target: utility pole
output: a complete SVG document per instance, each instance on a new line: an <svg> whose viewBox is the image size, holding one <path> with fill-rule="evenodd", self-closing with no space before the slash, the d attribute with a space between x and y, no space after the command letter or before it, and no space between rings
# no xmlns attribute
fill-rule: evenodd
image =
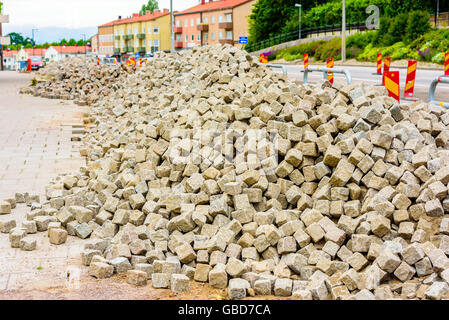
<svg viewBox="0 0 449 320"><path fill-rule="evenodd" d="M300 4L294 4L296 5L294 6L299 8L299 38L297 39L301 39L301 13L302 5Z"/></svg>
<svg viewBox="0 0 449 320"><path fill-rule="evenodd" d="M342 0L342 62L346 62L346 7L345 0Z"/></svg>
<svg viewBox="0 0 449 320"><path fill-rule="evenodd" d="M171 24L171 51L173 54L175 50L174 47L174 21L173 4L173 0L170 0L170 6Z"/></svg>

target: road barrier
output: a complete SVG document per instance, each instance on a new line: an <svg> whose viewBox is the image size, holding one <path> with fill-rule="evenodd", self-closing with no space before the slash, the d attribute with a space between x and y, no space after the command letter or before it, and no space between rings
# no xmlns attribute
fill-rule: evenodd
<svg viewBox="0 0 449 320"><path fill-rule="evenodd" d="M382 75L382 53L377 53L377 73L373 73L373 75Z"/></svg>
<svg viewBox="0 0 449 320"><path fill-rule="evenodd" d="M445 53L445 65L444 63L445 76L449 76L449 52L447 53Z"/></svg>
<svg viewBox="0 0 449 320"><path fill-rule="evenodd" d="M385 74L390 71L391 59L391 57L385 57L384 64L384 68L382 80L382 84L385 85Z"/></svg>
<svg viewBox="0 0 449 320"><path fill-rule="evenodd" d="M328 58L327 61L327 68L331 69L334 68L334 59L332 58ZM328 72L328 81L332 84L334 84L334 74L332 72Z"/></svg>
<svg viewBox="0 0 449 320"><path fill-rule="evenodd" d="M308 73L311 72L323 72L323 78L327 80L328 78L328 73L330 72L334 73L343 74L346 76L347 82L348 84L352 84L352 77L349 71L350 70L344 69L333 68L317 67L309 67L303 71L304 73L304 77L303 82L304 84L308 84Z"/></svg>
<svg viewBox="0 0 449 320"><path fill-rule="evenodd" d="M392 97L398 101L399 103L400 101L400 86L399 75L399 71L389 71L384 74L385 84L385 86L388 91L390 97Z"/></svg>
<svg viewBox="0 0 449 320"><path fill-rule="evenodd" d="M263 53L261 54L260 55L259 61L264 64L267 64L268 62L268 57Z"/></svg>
<svg viewBox="0 0 449 320"><path fill-rule="evenodd" d="M410 100L415 101L418 99L413 98L414 94L414 90L416 75L417 65L417 61L415 60L409 60L408 63L407 74L404 93L405 100Z"/></svg>
<svg viewBox="0 0 449 320"><path fill-rule="evenodd" d="M307 69L309 66L309 55L310 54L306 53L304 55L304 69Z"/></svg>
<svg viewBox="0 0 449 320"><path fill-rule="evenodd" d="M272 64L271 63L267 64L267 67L280 69L281 69L283 74L286 75L288 74L287 71L286 67L282 65Z"/></svg>
<svg viewBox="0 0 449 320"><path fill-rule="evenodd" d="M429 103L443 107L447 109L449 109L449 103L442 102L435 100L435 94L436 88L439 83L444 83L449 84L449 77L442 76L433 80L430 86L429 91Z"/></svg>

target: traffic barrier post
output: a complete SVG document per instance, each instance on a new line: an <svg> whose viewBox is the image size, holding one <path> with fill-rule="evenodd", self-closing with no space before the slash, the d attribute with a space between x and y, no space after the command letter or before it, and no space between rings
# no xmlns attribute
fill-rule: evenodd
<svg viewBox="0 0 449 320"><path fill-rule="evenodd" d="M333 73L344 74L346 78L349 85L352 84L352 77L349 71L350 70L344 69L333 68L317 67L309 67L303 71L301 72L304 72L303 84L308 84L308 73L311 72L322 72L325 80L326 79L329 72Z"/></svg>
<svg viewBox="0 0 449 320"><path fill-rule="evenodd" d="M32 71L31 59L28 59L27 62L27 71L30 72Z"/></svg>
<svg viewBox="0 0 449 320"><path fill-rule="evenodd" d="M309 66L309 55L310 54L306 53L304 55L304 69L307 69Z"/></svg>
<svg viewBox="0 0 449 320"><path fill-rule="evenodd" d="M391 59L391 57L385 57L384 64L383 79L382 84L385 85L385 74L390 71Z"/></svg>
<svg viewBox="0 0 449 320"><path fill-rule="evenodd" d="M267 64L267 67L280 69L281 69L283 74L286 75L288 74L287 71L286 67L282 65L272 64L271 63Z"/></svg>
<svg viewBox="0 0 449 320"><path fill-rule="evenodd" d="M332 58L328 58L327 61L327 68L330 69L334 68L334 59ZM331 84L334 84L334 74L332 72L328 72L327 74L328 80Z"/></svg>
<svg viewBox="0 0 449 320"><path fill-rule="evenodd" d="M414 96L414 91L416 75L417 67L417 61L415 60L409 60L408 63L407 74L404 93L404 99L406 100L417 101L417 100Z"/></svg>
<svg viewBox="0 0 449 320"><path fill-rule="evenodd" d="M382 53L377 53L377 72L375 73L372 74L374 75L382 75Z"/></svg>
<svg viewBox="0 0 449 320"><path fill-rule="evenodd" d="M449 52L448 52L446 53L445 54L445 65L444 63L445 76L449 76Z"/></svg>
<svg viewBox="0 0 449 320"><path fill-rule="evenodd" d="M260 55L260 62L264 64L267 64L268 62L268 57L263 53L261 54Z"/></svg>
<svg viewBox="0 0 449 320"><path fill-rule="evenodd" d="M385 86L388 91L390 97L392 97L398 101L399 103L400 101L400 92L399 71L389 71L384 74L385 84Z"/></svg>
<svg viewBox="0 0 449 320"><path fill-rule="evenodd" d="M442 83L449 84L449 77L442 76L435 79L432 82L429 89L429 103L443 107L447 109L449 109L449 103L442 102L435 99L435 94L436 88L439 83Z"/></svg>

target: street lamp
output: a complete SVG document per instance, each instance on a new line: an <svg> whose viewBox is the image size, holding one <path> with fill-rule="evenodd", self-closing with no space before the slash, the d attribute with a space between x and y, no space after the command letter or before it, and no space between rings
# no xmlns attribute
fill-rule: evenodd
<svg viewBox="0 0 449 320"><path fill-rule="evenodd" d="M302 5L300 4L295 4L295 7L299 8L299 39L301 39L301 13Z"/></svg>
<svg viewBox="0 0 449 320"><path fill-rule="evenodd" d="M32 33L33 47L33 57L34 55L34 50L35 42L34 33L35 31L39 31L39 29L32 29Z"/></svg>
<svg viewBox="0 0 449 320"><path fill-rule="evenodd" d="M342 62L345 62L346 60L346 5L345 0L342 0Z"/></svg>
<svg viewBox="0 0 449 320"><path fill-rule="evenodd" d="M171 51L173 54L175 50L174 45L174 39L175 41L174 32L174 22L173 5L173 0L170 0L170 11L171 35Z"/></svg>

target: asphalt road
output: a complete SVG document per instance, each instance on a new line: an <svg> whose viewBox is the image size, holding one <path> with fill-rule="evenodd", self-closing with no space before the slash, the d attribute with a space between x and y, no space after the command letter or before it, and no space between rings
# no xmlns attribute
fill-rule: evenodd
<svg viewBox="0 0 449 320"><path fill-rule="evenodd" d="M417 70L415 86L415 97L427 101L430 84L436 78L444 74L443 67L441 71L429 70ZM382 77L377 75L372 75L377 71L375 67L353 66L347 66L342 68L349 70L352 77L353 83L359 83L363 82L369 85L373 85L380 84L382 80ZM289 78L299 80L302 82L304 73L300 71L304 69L302 65L284 65L287 70ZM436 91L436 98L442 101L449 102L449 84L439 84ZM403 96L407 70L405 69L390 69L393 71L399 71L400 73L401 96ZM311 72L309 75L309 83L321 80L324 75L320 72ZM336 80L345 81L347 80L343 74L335 74ZM336 66L336 68L341 68L343 67Z"/></svg>

